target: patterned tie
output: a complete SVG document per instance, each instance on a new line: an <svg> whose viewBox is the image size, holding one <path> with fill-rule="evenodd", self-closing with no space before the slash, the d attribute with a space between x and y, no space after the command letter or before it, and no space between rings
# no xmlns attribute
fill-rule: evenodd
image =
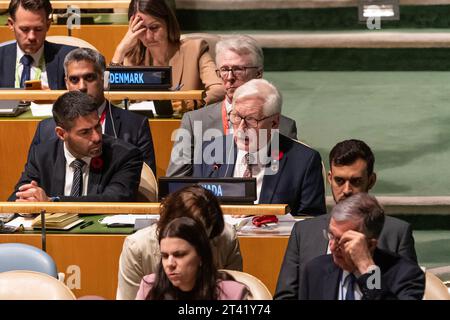
<svg viewBox="0 0 450 320"><path fill-rule="evenodd" d="M345 300L355 300L354 289L355 280L356 280L355 276L351 273L346 277L345 282L347 282L347 289L346 293Z"/></svg>
<svg viewBox="0 0 450 320"><path fill-rule="evenodd" d="M80 197L82 195L83 185L82 173L82 169L85 164L84 160L77 159L73 161L74 172L71 191L70 196L76 197Z"/></svg>
<svg viewBox="0 0 450 320"><path fill-rule="evenodd" d="M25 86L25 81L30 80L31 70L31 66L33 62L33 60L32 56L28 55L24 55L20 60L20 62L23 66L22 75L21 74L20 84L20 88L24 88Z"/></svg>
<svg viewBox="0 0 450 320"><path fill-rule="evenodd" d="M243 174L243 177L246 178L252 178L252 168L253 164L251 162L251 157L249 153L246 153L243 159L243 164L246 165L246 168Z"/></svg>

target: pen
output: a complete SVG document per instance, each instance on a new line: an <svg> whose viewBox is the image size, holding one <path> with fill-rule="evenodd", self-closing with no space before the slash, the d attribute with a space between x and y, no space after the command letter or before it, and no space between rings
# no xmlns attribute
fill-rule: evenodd
<svg viewBox="0 0 450 320"><path fill-rule="evenodd" d="M81 225L80 228L81 229L83 229L93 224L95 222L91 221L88 221L90 222L87 222Z"/></svg>

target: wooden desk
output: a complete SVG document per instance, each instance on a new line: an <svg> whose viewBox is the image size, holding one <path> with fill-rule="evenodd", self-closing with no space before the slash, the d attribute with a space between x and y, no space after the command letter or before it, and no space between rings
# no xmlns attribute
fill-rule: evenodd
<svg viewBox="0 0 450 320"><path fill-rule="evenodd" d="M0 201L5 201L13 191L14 187L18 180L26 162L29 147L35 132L39 119L27 119L21 120L1 118L0 121ZM173 131L179 128L180 120L172 119L150 119L149 121L153 139L157 169L157 177L164 176L169 162L172 145L171 136Z"/></svg>
<svg viewBox="0 0 450 320"><path fill-rule="evenodd" d="M71 287L76 296L91 295L99 295L109 299L115 299L118 277L118 263L125 235L74 235L52 234L47 236L47 252L55 260L59 272L66 272L66 284ZM240 237L239 240L244 263L244 271L253 275L262 280L273 294L284 254L289 237L281 236L274 237ZM21 234L17 235L1 234L0 243L13 242L24 243L40 248L41 239L39 235ZM77 283L75 274L78 267L80 274L79 280L80 285L79 289L74 287Z"/></svg>

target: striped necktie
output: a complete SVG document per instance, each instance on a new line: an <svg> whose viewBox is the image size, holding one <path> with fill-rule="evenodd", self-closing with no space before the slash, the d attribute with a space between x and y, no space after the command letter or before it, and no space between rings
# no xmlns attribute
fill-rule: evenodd
<svg viewBox="0 0 450 320"><path fill-rule="evenodd" d="M74 172L71 191L70 196L76 197L80 197L82 195L83 185L82 173L82 169L85 164L84 160L76 159L72 162L74 168Z"/></svg>

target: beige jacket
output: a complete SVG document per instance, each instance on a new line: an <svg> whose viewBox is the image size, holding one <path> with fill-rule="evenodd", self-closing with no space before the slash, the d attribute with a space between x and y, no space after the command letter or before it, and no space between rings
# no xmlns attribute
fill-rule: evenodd
<svg viewBox="0 0 450 320"><path fill-rule="evenodd" d="M208 51L209 47L206 41L201 39L185 39L181 41L180 48L169 61L169 64L172 68L172 78L173 90L181 86L181 90L205 90L206 95L205 100L206 104L214 103L223 100L225 96L225 90L221 79L215 74L216 65ZM147 49L145 59L145 66L151 65L151 57ZM132 65L130 59L125 58L124 65Z"/></svg>
<svg viewBox="0 0 450 320"><path fill-rule="evenodd" d="M156 223L152 226L142 229L131 235L126 237L123 247L119 262L118 285L116 299L121 300L135 300L142 278L147 275L154 273L160 260L160 254L158 240L156 234ZM226 224L224 232L212 241L213 256L218 269L229 269L242 271L242 258L238 241L235 230L230 226Z"/></svg>

